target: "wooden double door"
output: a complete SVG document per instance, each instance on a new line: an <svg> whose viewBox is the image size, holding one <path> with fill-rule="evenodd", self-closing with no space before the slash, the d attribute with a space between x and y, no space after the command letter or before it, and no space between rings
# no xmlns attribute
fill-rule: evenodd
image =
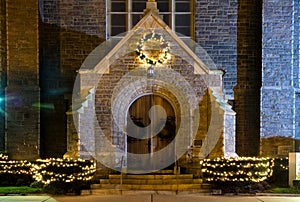
<svg viewBox="0 0 300 202"><path fill-rule="evenodd" d="M156 169L156 165L161 163L167 159L174 158L174 140L176 133L176 119L174 110L171 104L164 98L158 95L150 94L151 95L146 95L139 98L130 106L128 114L128 119L131 119L133 121L128 121L127 128L127 152L134 154L145 154L143 155L135 155L135 157L128 158L128 169L138 169L143 166L143 164L147 165L151 162L152 169ZM168 149L167 153L165 153L161 159L152 159L153 153L158 152L166 147L170 147L173 149ZM150 110L154 106L159 106L158 110L151 111L151 115L149 114ZM149 158L147 160L145 157L148 153ZM161 109L165 110L162 114ZM139 136L144 138L138 138ZM159 129L156 127L159 126Z"/></svg>

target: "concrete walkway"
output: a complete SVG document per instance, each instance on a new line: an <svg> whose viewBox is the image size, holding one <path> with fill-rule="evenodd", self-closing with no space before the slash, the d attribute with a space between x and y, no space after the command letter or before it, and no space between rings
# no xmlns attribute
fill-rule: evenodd
<svg viewBox="0 0 300 202"><path fill-rule="evenodd" d="M89 202L87 201L96 202L300 202L300 197L281 197L259 196L260 197L254 196L214 196L180 195L146 195L132 196L126 195L124 196L96 196L74 197L56 197L55 199L60 202L67 202L71 201L78 202Z"/></svg>
<svg viewBox="0 0 300 202"><path fill-rule="evenodd" d="M300 196L206 196L194 194L188 195L155 195L147 194L145 195L129 195L107 196L97 196L93 195L85 196L55 196L51 197L46 195L32 196L0 196L0 202L14 201L25 202L220 202L256 202L300 202Z"/></svg>
<svg viewBox="0 0 300 202"><path fill-rule="evenodd" d="M14 195L10 195L8 196L0 196L0 202L5 202L9 201L9 202L13 201L18 202L28 202L57 202L57 200L56 200L50 196L46 195L36 195L24 196Z"/></svg>

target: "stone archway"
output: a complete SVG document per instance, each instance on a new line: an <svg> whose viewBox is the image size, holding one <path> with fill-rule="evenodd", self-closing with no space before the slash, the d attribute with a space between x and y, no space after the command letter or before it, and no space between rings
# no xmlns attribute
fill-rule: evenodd
<svg viewBox="0 0 300 202"><path fill-rule="evenodd" d="M112 100L111 109L113 117L114 126L113 139L119 139L117 147L124 151L127 151L127 145L123 144L127 142L127 123L128 111L133 102L144 95L154 94L158 95L167 100L173 108L176 115L176 125L180 126L176 132L176 140L168 147L152 153L153 159L163 160L159 166L149 170L151 172L155 170L162 169L172 164L187 151L187 149L192 143L194 132L193 126L199 124L199 120L194 122L193 117L200 115L196 112L198 102L197 98L193 93L193 88L182 85L181 80L183 82L180 77L174 75L174 79L170 80L171 79L164 76L167 75L172 75L171 70L162 67L156 71L155 77L151 78L143 77L136 77L137 73L142 70L135 70L135 72L122 77L118 84L114 89L113 95L111 99ZM137 154L124 152L122 157L120 156L124 161L123 167L127 167L128 164L127 159L145 159L149 158L148 154ZM165 154L170 153L175 147L175 152L173 153L173 157L166 158ZM153 164L149 163L147 166L143 165L143 170L151 168ZM185 90L181 89L185 86Z"/></svg>

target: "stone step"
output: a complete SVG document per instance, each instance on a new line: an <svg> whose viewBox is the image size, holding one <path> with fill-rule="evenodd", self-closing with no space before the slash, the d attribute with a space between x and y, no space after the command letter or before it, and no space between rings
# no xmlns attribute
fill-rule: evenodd
<svg viewBox="0 0 300 202"><path fill-rule="evenodd" d="M94 189L92 190L86 190L88 191L83 190L83 194L81 195L87 195L87 193L95 195L144 195L151 195L149 194L158 195L168 195L187 194L202 194L206 195L210 194L210 190L206 189L188 190L182 191L178 190L172 191L151 190L126 190L108 189Z"/></svg>
<svg viewBox="0 0 300 202"><path fill-rule="evenodd" d="M124 178L126 179L122 179L122 183L125 184L139 184L137 185L146 184L150 185L155 184L194 184L200 184L204 181L201 179L181 179L183 178L175 179L130 179ZM118 179L100 179L100 184L119 184L121 183L121 179L120 178Z"/></svg>
<svg viewBox="0 0 300 202"><path fill-rule="evenodd" d="M92 189L90 192L90 194L95 195L121 195L122 193L122 191L121 190L113 189ZM81 195L83 195L82 193Z"/></svg>
<svg viewBox="0 0 300 202"><path fill-rule="evenodd" d="M174 174L174 170L159 170L157 171L156 171L152 173L149 174Z"/></svg>
<svg viewBox="0 0 300 202"><path fill-rule="evenodd" d="M155 185L151 185L145 184L141 185L131 184L125 184L121 185L117 184L93 184L91 188L93 193L93 190L122 190L150 190L154 191L158 190L162 191L166 190L167 191L174 191L178 190L180 191L195 190L199 190L205 188L201 185L203 184L181 184L175 185L177 184L170 185L172 184L165 185L167 184Z"/></svg>
<svg viewBox="0 0 300 202"><path fill-rule="evenodd" d="M174 175L174 170L159 170L151 173L145 174L143 175ZM99 170L97 171L96 172L94 176L95 179L102 179L103 176L101 171ZM120 174L107 174L110 175L114 176L112 175L120 176ZM137 173L137 171L133 171L135 172L131 172L133 173ZM118 177L113 177L116 178L120 178ZM123 176L125 175L127 174L123 174ZM133 174L133 175L137 175L137 174ZM140 174L138 174L138 175L142 175Z"/></svg>
<svg viewBox="0 0 300 202"><path fill-rule="evenodd" d="M146 180L155 179L193 179L193 174L187 174L171 175L167 175L163 174L159 175L155 174L151 175L152 174L147 175L141 174L143 175L129 175L123 174L122 177L123 179L142 179ZM109 175L109 179L120 179L121 177L120 175Z"/></svg>
<svg viewBox="0 0 300 202"><path fill-rule="evenodd" d="M202 179L194 179L192 174L175 174L169 170L170 171L165 171L148 174L122 174L122 176L119 174L110 174L108 179L99 179L100 184L95 184L91 185L90 192L85 192L95 195L107 195L134 194L141 194L151 192L151 194L162 194L197 193L201 193L208 194L210 190L211 186L208 184L203 184ZM122 178L122 186L121 183L121 176Z"/></svg>

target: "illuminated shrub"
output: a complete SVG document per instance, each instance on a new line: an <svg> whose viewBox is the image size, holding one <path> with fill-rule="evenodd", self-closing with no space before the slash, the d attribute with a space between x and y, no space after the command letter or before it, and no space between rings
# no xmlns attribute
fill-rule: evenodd
<svg viewBox="0 0 300 202"><path fill-rule="evenodd" d="M73 192L77 192L81 189L89 186L94 174L96 170L96 166L94 161L79 160L67 159L41 159L34 162L22 161L9 161L7 155L0 154L0 185L6 186L15 185L27 185L34 184L34 186L38 186L43 187L46 192L50 192L54 194L58 193Z"/></svg>
<svg viewBox="0 0 300 202"><path fill-rule="evenodd" d="M15 185L19 186L26 185L30 185L33 181L32 175L30 171L32 165L30 162L26 161L14 161L8 160L8 156L3 154L0 154L0 186L11 186Z"/></svg>
<svg viewBox="0 0 300 202"><path fill-rule="evenodd" d="M239 158L228 158L206 159L200 162L201 165L203 178L204 182L211 183L214 188L222 189L225 192L246 192L253 191L253 189L258 189L255 191L262 191L269 188L269 184L265 181L270 178L273 174L274 163L274 159L268 158L260 158L244 157Z"/></svg>
<svg viewBox="0 0 300 202"><path fill-rule="evenodd" d="M92 161L79 160L65 159L48 159L44 160L37 160L35 164L33 165L31 170L33 174L34 180L43 184L49 184L52 182L60 182L69 183L77 181L90 181L95 173L96 169L95 163Z"/></svg>
<svg viewBox="0 0 300 202"><path fill-rule="evenodd" d="M267 180L270 184L275 186L276 187L289 187L288 180L289 182L289 169L288 164L289 166L289 162L288 158L275 158L274 160L273 175Z"/></svg>
<svg viewBox="0 0 300 202"><path fill-rule="evenodd" d="M68 192L74 192L79 194L81 189L89 188L91 181L96 170L96 166L94 161L87 161L79 159L80 160L64 159L48 159L44 160L37 160L35 164L32 168L33 177L37 183L44 185L44 191L48 193L55 194L60 194Z"/></svg>
<svg viewBox="0 0 300 202"><path fill-rule="evenodd" d="M202 169L203 177L206 182L224 182L228 181L233 182L261 182L267 180L273 173L274 159L266 158L258 158L243 157L239 158L228 158L206 159L200 162Z"/></svg>

